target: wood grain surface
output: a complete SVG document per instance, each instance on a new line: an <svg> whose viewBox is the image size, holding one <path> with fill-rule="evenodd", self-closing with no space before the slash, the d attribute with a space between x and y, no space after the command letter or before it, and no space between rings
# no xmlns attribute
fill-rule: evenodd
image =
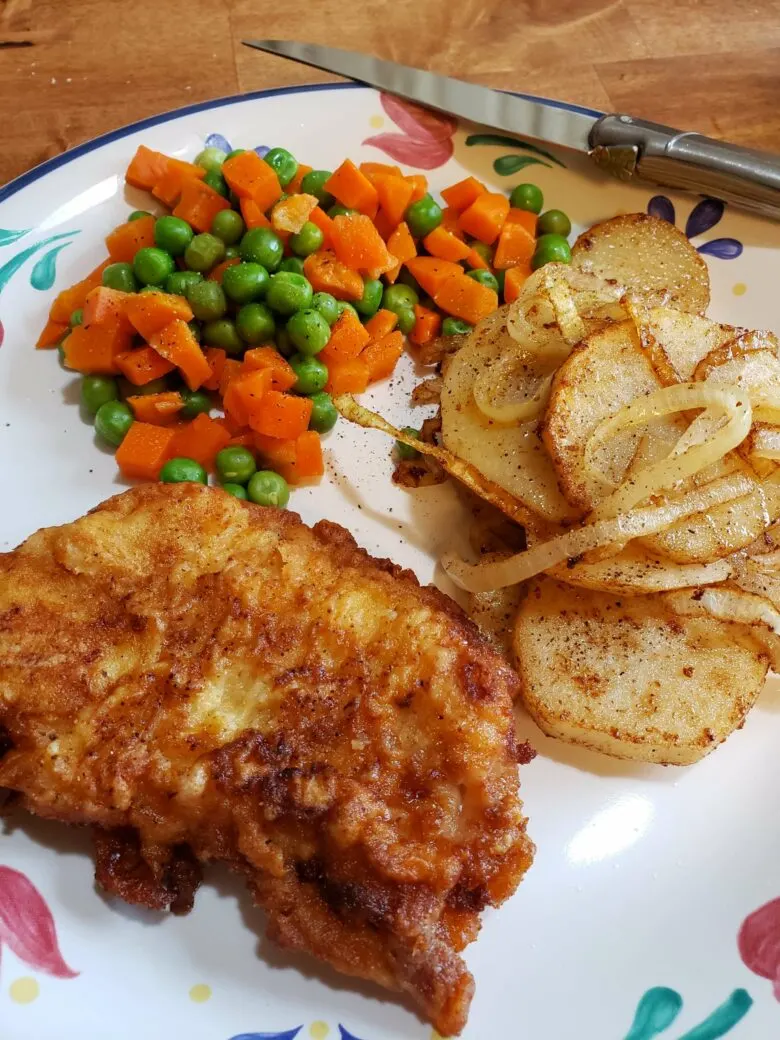
<svg viewBox="0 0 780 1040"><path fill-rule="evenodd" d="M301 66L240 47L243 36L284 37L357 49L490 85L546 95L605 109L619 109L669 124L780 152L780 0L543 0L399 0L348 5L341 0L316 0L291 6L264 0L0 0L0 121L3 131L0 166L0 185L52 155L117 126L199 100L266 87L333 78Z"/></svg>

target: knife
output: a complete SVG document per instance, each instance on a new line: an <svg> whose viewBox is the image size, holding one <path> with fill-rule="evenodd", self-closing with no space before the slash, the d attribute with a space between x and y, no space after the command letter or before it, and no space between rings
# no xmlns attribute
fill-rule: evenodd
<svg viewBox="0 0 780 1040"><path fill-rule="evenodd" d="M244 45L353 79L421 104L491 128L585 152L600 168L621 179L639 178L656 184L723 199L748 210L780 220L780 157L619 114L611 114L540 98L507 93L354 52L317 45L277 40L244 40Z"/></svg>

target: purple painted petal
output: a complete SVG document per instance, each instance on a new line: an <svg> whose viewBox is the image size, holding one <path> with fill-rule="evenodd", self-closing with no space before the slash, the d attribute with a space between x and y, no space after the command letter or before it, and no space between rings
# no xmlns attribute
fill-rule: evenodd
<svg viewBox="0 0 780 1040"><path fill-rule="evenodd" d="M228 153L233 150L228 140L222 135L218 133L212 133L205 140L205 147L211 147L220 149Z"/></svg>
<svg viewBox="0 0 780 1040"><path fill-rule="evenodd" d="M259 145L254 148L255 152L263 159L270 150L270 146L263 145Z"/></svg>
<svg viewBox="0 0 780 1040"><path fill-rule="evenodd" d="M649 200L647 207L648 214L667 221L674 224L676 218L674 206L669 198L663 195L656 195Z"/></svg>
<svg viewBox="0 0 780 1040"><path fill-rule="evenodd" d="M453 143L449 138L441 142L433 139L419 140L403 134L385 133L366 139L361 143L378 148L397 161L425 170L432 170L446 163L453 153Z"/></svg>
<svg viewBox="0 0 780 1040"><path fill-rule="evenodd" d="M54 919L44 898L26 875L7 866L0 866L0 946L5 945L30 968L64 979L74 978L79 974L67 965L60 951Z"/></svg>
<svg viewBox="0 0 780 1040"><path fill-rule="evenodd" d="M340 1034L339 1040L359 1040L361 1039L347 1031L343 1025L339 1024L339 1028Z"/></svg>
<svg viewBox="0 0 780 1040"><path fill-rule="evenodd" d="M299 1033L303 1027L300 1026L288 1031L270 1033L266 1032L260 1033L256 1032L241 1034L234 1036L229 1040L293 1040Z"/></svg>
<svg viewBox="0 0 780 1040"><path fill-rule="evenodd" d="M737 240L732 238L718 238L703 244L697 248L698 253L726 260L730 260L738 258L743 253L743 244Z"/></svg>
<svg viewBox="0 0 780 1040"><path fill-rule="evenodd" d="M688 238L694 238L706 232L716 225L722 218L725 206L721 200L710 198L705 198L697 204L691 212L686 223L685 233Z"/></svg>
<svg viewBox="0 0 780 1040"><path fill-rule="evenodd" d="M453 116L445 115L393 96L382 93L380 99L383 109L395 124L410 136L420 141L444 141L452 137L457 129L457 119Z"/></svg>

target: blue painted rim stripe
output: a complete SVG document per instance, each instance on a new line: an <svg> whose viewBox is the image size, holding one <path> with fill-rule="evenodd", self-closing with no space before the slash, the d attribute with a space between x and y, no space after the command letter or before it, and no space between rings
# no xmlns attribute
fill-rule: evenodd
<svg viewBox="0 0 780 1040"><path fill-rule="evenodd" d="M103 146L144 129L199 112L218 109L232 104L293 94L324 91L359 89L373 89L360 82L309 84L275 88L228 96L196 103L137 121L89 140L40 164L11 181L0 189L0 204L24 188L71 161ZM587 115L596 118L603 113L584 107L517 92L515 96L552 107Z"/></svg>

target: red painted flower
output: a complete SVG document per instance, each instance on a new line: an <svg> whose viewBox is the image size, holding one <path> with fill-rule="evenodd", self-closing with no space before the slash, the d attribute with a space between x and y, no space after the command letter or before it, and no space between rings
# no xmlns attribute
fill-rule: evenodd
<svg viewBox="0 0 780 1040"><path fill-rule="evenodd" d="M0 865L0 952L4 944L21 960L32 969L65 979L75 977L78 973L69 968L60 953L53 916L46 902L38 890L24 874L7 866Z"/></svg>
<svg viewBox="0 0 780 1040"><path fill-rule="evenodd" d="M756 974L773 982L775 998L780 1002L780 898L766 904L747 917L741 926L738 937L738 946L741 958L748 968Z"/></svg>
<svg viewBox="0 0 780 1040"><path fill-rule="evenodd" d="M383 133L364 140L363 144L371 145L378 148L397 161L422 169L431 170L444 164L454 153L452 138L457 128L457 121L454 117L437 112L384 93L380 95L382 108L403 133Z"/></svg>

